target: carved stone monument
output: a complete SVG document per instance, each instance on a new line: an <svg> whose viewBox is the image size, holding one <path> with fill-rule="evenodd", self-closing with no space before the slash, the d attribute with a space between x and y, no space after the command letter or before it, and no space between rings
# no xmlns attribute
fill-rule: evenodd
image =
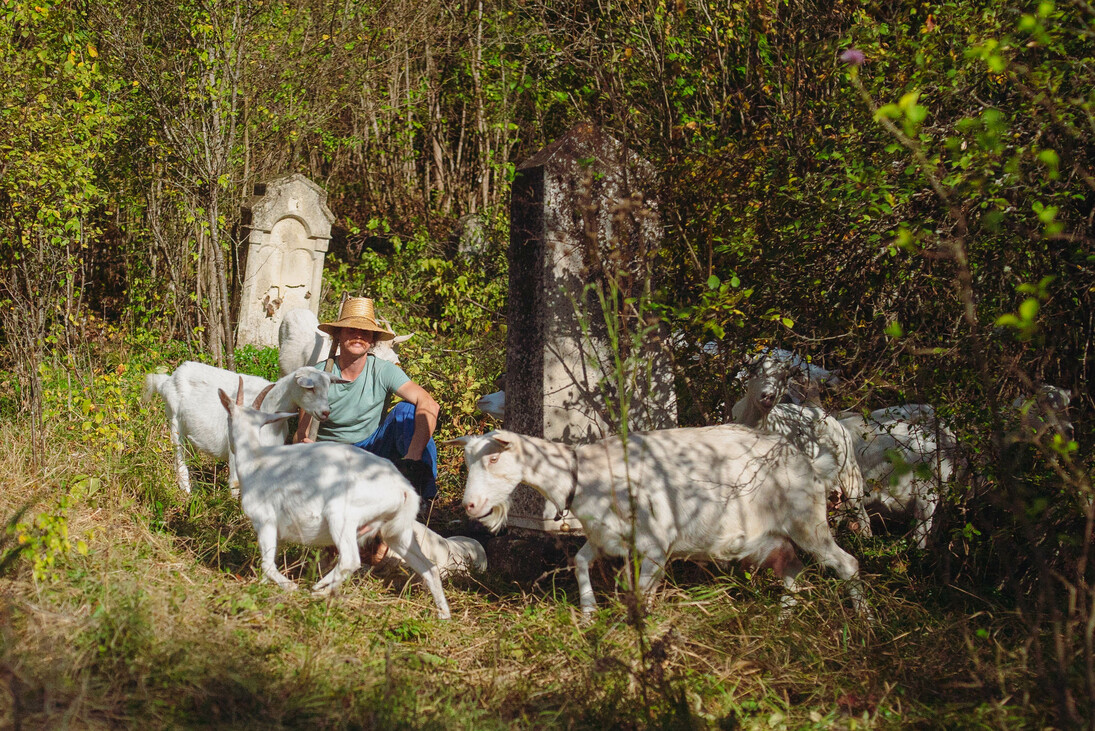
<svg viewBox="0 0 1095 731"><path fill-rule="evenodd" d="M619 433L619 380L602 305L586 284L614 281L625 296L635 296L649 280L649 258L660 240L653 168L589 124L578 126L519 166L512 186L504 426L516 432L571 444L587 443ZM660 329L639 321L642 313L630 313L622 305L608 314L631 332L641 332L639 353L630 353L631 339L621 338L621 356L633 355L622 372L626 399L630 402L627 420L630 430L676 427L676 409L671 361L662 343ZM527 486L520 486L514 495L508 523L513 527L566 532L580 529L573 517L556 522L556 508Z"/></svg>
<svg viewBox="0 0 1095 731"><path fill-rule="evenodd" d="M277 347L279 327L283 313L295 308L308 308L318 315L324 259L329 244L334 216L326 204L327 194L323 189L300 174L291 174L255 186L255 194L243 209L243 222L249 227L248 244L237 331L237 344Z"/></svg>

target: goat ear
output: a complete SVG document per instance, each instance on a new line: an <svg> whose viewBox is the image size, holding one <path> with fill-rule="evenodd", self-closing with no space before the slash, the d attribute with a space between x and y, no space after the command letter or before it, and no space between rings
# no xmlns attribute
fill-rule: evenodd
<svg viewBox="0 0 1095 731"><path fill-rule="evenodd" d="M265 398L268 394L273 388L275 384L270 384L261 391L255 399L252 408L257 410L261 410L261 406Z"/></svg>
<svg viewBox="0 0 1095 731"><path fill-rule="evenodd" d="M476 436L472 435L465 435L460 437L445 440L440 443L444 446L466 446Z"/></svg>
<svg viewBox="0 0 1095 731"><path fill-rule="evenodd" d="M297 416L297 412L275 412L267 415L264 421L264 425L281 421Z"/></svg>
<svg viewBox="0 0 1095 731"><path fill-rule="evenodd" d="M231 400L227 393L223 390L218 388L218 393L222 404L227 411L231 411Z"/></svg>
<svg viewBox="0 0 1095 731"><path fill-rule="evenodd" d="M512 440L506 437L495 435L491 435L490 439L503 450L507 449L512 445Z"/></svg>
<svg viewBox="0 0 1095 731"><path fill-rule="evenodd" d="M354 382L345 378L332 376L329 381L333 384L348 384Z"/></svg>
<svg viewBox="0 0 1095 731"><path fill-rule="evenodd" d="M394 346L406 341L413 337L414 333L402 335L397 336L391 340L391 344Z"/></svg>

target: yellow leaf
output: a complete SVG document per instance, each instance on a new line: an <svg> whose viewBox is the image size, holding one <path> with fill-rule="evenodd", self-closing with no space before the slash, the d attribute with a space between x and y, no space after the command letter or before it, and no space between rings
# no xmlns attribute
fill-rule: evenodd
<svg viewBox="0 0 1095 731"><path fill-rule="evenodd" d="M93 58L96 58L98 55L98 53L94 46L90 44L87 45L88 54Z"/></svg>

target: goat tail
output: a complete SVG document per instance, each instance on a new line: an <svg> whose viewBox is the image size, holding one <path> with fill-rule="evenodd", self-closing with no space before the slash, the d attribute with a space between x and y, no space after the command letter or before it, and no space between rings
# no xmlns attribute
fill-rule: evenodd
<svg viewBox="0 0 1095 731"><path fill-rule="evenodd" d="M142 392L141 403L148 404L154 396L160 394L160 386L170 378L169 374L161 373L150 373L145 376Z"/></svg>

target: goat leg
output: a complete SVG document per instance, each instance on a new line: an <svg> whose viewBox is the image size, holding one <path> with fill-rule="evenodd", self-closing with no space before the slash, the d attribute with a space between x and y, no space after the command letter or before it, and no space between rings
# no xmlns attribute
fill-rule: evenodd
<svg viewBox="0 0 1095 731"><path fill-rule="evenodd" d="M426 585L434 599L438 612L439 619L445 620L451 618L451 612L442 588L439 569L423 552L411 530L395 536L385 536L385 539L398 555L402 556L405 560Z"/></svg>
<svg viewBox="0 0 1095 731"><path fill-rule="evenodd" d="M261 557L261 565L264 576L274 582L284 590L293 591L297 589L297 585L279 571L276 564L277 540L277 530L276 525L264 525L256 528Z"/></svg>

